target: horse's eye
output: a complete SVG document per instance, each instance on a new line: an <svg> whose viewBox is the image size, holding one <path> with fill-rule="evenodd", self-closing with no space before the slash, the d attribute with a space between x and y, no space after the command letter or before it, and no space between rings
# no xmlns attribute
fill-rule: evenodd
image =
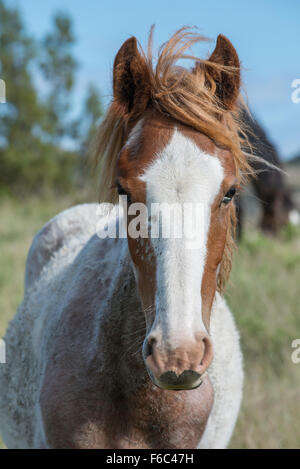
<svg viewBox="0 0 300 469"><path fill-rule="evenodd" d="M120 183L117 183L117 190L119 195L123 195L127 196L127 202L130 203L131 203L131 199L130 196L121 185Z"/></svg>
<svg viewBox="0 0 300 469"><path fill-rule="evenodd" d="M236 188L235 187L231 187L229 191L227 192L222 200L222 203L225 204L225 205L230 203L230 202L233 198L236 192Z"/></svg>

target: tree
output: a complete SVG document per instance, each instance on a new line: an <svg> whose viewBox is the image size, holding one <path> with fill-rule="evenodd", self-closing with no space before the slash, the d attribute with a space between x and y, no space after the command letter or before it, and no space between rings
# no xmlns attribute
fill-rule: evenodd
<svg viewBox="0 0 300 469"><path fill-rule="evenodd" d="M82 112L79 119L71 118L72 91L74 86L77 63L73 55L74 36L71 19L63 13L59 13L54 16L52 29L41 42L37 42L28 34L17 9L8 7L5 0L0 0L0 78L6 82L7 104L0 104L0 192L9 192L15 194L23 194L42 191L48 188L61 191L74 187L75 182L83 182L83 152L95 129L95 123L102 114L101 100L98 92L92 85L88 90ZM46 93L41 94L37 90L33 74L39 74L46 86ZM66 137L73 140L76 151L67 151L65 144Z"/></svg>
<svg viewBox="0 0 300 469"><path fill-rule="evenodd" d="M75 42L75 37L72 28L72 22L68 15L62 12L56 14L54 18L52 31L46 35L42 42L40 67L43 75L48 85L49 91L46 101L47 111L47 130L56 143L60 143L62 139L70 134L72 130L72 124L68 119L68 115L70 108L71 93L73 89L75 79L74 77L77 67L77 63L72 54L72 49Z"/></svg>
<svg viewBox="0 0 300 469"><path fill-rule="evenodd" d="M0 0L0 50L1 78L6 82L7 104L2 104L0 108L1 113L0 126L1 143L0 152L0 184L3 185L19 179L23 162L26 156L26 152L36 144L35 128L42 118L44 108L40 105L30 72L30 68L36 53L35 43L28 35L23 25L18 11L14 8L8 9L2 0Z"/></svg>
<svg viewBox="0 0 300 469"><path fill-rule="evenodd" d="M39 45L28 34L23 24L18 10L7 6L4 1L0 0L0 75L6 84L7 104L0 104L0 191L22 194L31 191L38 191L49 186L62 190L66 187L70 187L77 162L76 155L72 152L65 151L57 146L58 127L62 129L59 107L64 108L56 99L53 106L41 99L36 89L32 75L32 70L36 70L39 56ZM56 71L60 79L59 94L71 88L72 78L63 65L63 72L56 61ZM49 78L52 69L48 64ZM52 124L57 118L58 124ZM70 57L69 63L73 62ZM63 23L61 27L64 30Z"/></svg>

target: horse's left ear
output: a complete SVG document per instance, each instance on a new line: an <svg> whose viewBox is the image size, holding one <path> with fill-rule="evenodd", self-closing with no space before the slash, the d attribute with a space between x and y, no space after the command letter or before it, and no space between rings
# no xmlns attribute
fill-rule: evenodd
<svg viewBox="0 0 300 469"><path fill-rule="evenodd" d="M219 70L215 67L210 67L207 63L205 67L207 71L216 83L216 94L226 110L230 110L234 108L238 98L240 90L240 85L241 81L240 74L240 63L237 52L232 44L225 36L220 34L217 39L216 46L208 61L226 67L232 67L231 71L225 71Z"/></svg>
<svg viewBox="0 0 300 469"><path fill-rule="evenodd" d="M147 106L150 95L150 83L149 74L145 60L138 51L137 42L136 37L131 37L122 45L115 58L113 76L113 82L114 100L122 109L125 114L130 116L142 113Z"/></svg>

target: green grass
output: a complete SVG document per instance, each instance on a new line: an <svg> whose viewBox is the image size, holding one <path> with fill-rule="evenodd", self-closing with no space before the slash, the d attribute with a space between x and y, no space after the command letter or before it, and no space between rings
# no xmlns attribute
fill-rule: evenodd
<svg viewBox="0 0 300 469"><path fill-rule="evenodd" d="M300 240L299 231L287 228L279 240L268 239L256 233L247 236L241 244L235 259L230 286L227 293L227 299L234 313L240 331L245 363L245 389L242 409L231 445L234 448L300 448L300 407L299 403L300 389L300 365L293 364L291 360L291 342L300 336L299 281L300 277Z"/></svg>
<svg viewBox="0 0 300 469"><path fill-rule="evenodd" d="M291 342L296 338L300 338L299 288L300 270L300 240L299 231L287 228L279 240L268 239L254 232L246 235L236 254L230 285L227 292L228 301L235 315L241 335L245 361L245 388L243 404L237 426L231 444L231 448L283 448L300 447L300 407L299 403L300 387L300 364L296 365L291 362ZM25 261L28 249L34 235L46 221L60 211L82 200L82 194L75 199L67 198L56 200L31 199L23 203L10 200L0 201L0 257L1 261L0 274L0 338L4 333L8 322L13 316L22 297Z"/></svg>

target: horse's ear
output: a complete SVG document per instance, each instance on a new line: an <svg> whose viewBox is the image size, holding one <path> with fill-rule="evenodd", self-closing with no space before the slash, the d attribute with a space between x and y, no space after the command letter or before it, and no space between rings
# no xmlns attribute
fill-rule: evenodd
<svg viewBox="0 0 300 469"><path fill-rule="evenodd" d="M217 39L216 46L209 59L210 62L227 67L232 67L232 69L228 71L219 70L215 67L210 67L208 64L205 66L206 70L216 83L216 94L223 105L225 109L229 110L233 109L237 101L239 95L241 79L240 74L240 62L236 51L234 47L231 43L225 36L220 34Z"/></svg>
<svg viewBox="0 0 300 469"><path fill-rule="evenodd" d="M150 95L150 83L149 74L145 60L139 53L137 45L137 41L135 37L131 37L122 45L115 58L113 74L113 85L114 99L122 108L125 114L140 114L146 109Z"/></svg>

